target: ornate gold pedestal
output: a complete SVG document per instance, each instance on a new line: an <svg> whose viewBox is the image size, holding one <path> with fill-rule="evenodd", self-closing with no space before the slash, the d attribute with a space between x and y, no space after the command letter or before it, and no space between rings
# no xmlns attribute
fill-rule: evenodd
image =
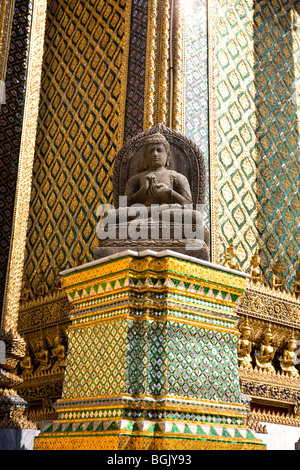
<svg viewBox="0 0 300 470"><path fill-rule="evenodd" d="M64 288L73 306L70 316L71 324L68 330L69 349L62 398L56 404L58 419L35 439L35 449L57 449L162 450L189 449L265 449L264 445L245 424L247 409L241 400L236 346L238 338L236 304L246 289L246 279L243 274L172 252L155 253L150 251L138 253L128 251L118 255L86 264L63 273Z"/></svg>

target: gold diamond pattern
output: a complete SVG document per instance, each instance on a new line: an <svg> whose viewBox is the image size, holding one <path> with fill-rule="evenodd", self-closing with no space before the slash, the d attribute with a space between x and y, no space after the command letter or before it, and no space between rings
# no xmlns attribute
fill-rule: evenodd
<svg viewBox="0 0 300 470"><path fill-rule="evenodd" d="M60 255L64 266L70 266L78 253L91 259L96 222L95 209L99 203L110 201L112 193L112 163L118 147L118 126L120 111L121 67L123 56L123 45L125 9L125 1L81 0L51 0L48 6L40 104L27 241L25 270L31 277L39 265L44 269L48 284L53 280L53 266Z"/></svg>

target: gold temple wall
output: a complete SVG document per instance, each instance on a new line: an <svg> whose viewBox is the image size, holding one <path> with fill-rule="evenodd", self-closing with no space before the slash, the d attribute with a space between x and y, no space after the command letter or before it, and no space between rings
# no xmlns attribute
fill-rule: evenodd
<svg viewBox="0 0 300 470"><path fill-rule="evenodd" d="M216 3L215 8L216 15L215 26L216 39L215 74L216 110L217 131L218 181L220 212L220 231L219 235L223 243L223 247L228 246L232 238L237 246L237 255L242 265L249 260L249 254L255 249L257 240L257 229L255 223L257 209L255 187L256 176L255 153L255 132L256 120L254 99L255 95L253 66L254 62L253 51L253 2L232 2L222 1Z"/></svg>
<svg viewBox="0 0 300 470"><path fill-rule="evenodd" d="M299 245L299 198L297 180L299 176L298 133L298 100L299 62L298 13L291 2L255 2L251 0L210 0L208 4L209 60L210 167L212 238L212 259L217 263L232 238L237 248L237 255L243 270L247 270L255 247L261 247L262 266L268 277L275 261L282 253L287 281L291 281L298 265ZM26 174L26 194L31 193L24 269L33 283L38 267L44 270L48 284L52 284L55 264L60 261L65 268L72 266L77 255L83 260L91 260L96 221L95 210L99 203L111 201L113 160L123 141L127 72L132 2L116 1L50 0L47 6L46 24L43 14L37 12L37 22L45 29L42 77L40 91L30 97L32 106L38 113L36 136L33 120L29 131L26 113L23 125L23 141L35 145L32 181L29 168ZM158 37L164 37L170 23L170 1L159 4L167 16L163 22L157 20L154 10L156 1L148 1L147 51L143 129L162 118L167 126L170 116L166 70L170 59L165 47L158 52ZM184 72L185 46L182 17L179 2L175 2L173 45L177 62L174 84L173 125L179 130L184 128ZM8 283L17 304L21 276L22 257L15 271L11 257ZM264 87L265 82L272 81L268 75L272 56L279 69L274 89ZM30 54L37 62L42 56L32 41ZM16 242L20 254L25 241L21 236ZM25 212L19 230L26 230L27 218ZM279 104L278 113L271 108L274 96ZM158 91L163 100L160 108L154 94ZM35 78L29 74L27 82L28 91ZM266 138L273 142L266 147ZM279 65L279 56L285 68ZM269 110L263 111L263 102ZM159 55L163 60L157 65Z"/></svg>
<svg viewBox="0 0 300 470"><path fill-rule="evenodd" d="M59 262L64 267L71 267L78 256L83 261L92 259L97 219L95 214L97 206L102 203L112 202L112 173L114 158L122 146L126 120L126 139L130 136L138 119L129 114L131 109L135 114L134 99L126 103L127 81L137 77L137 66L134 70L135 55L134 46L130 39L132 22L131 15L134 8L135 20L141 28L146 26L138 17L145 8L139 12L137 2L111 1L99 0L95 2L52 0L48 2L39 112L32 181L31 198L26 247L26 258L24 272L28 275L30 283L34 285L37 269L42 268L49 287L53 283L54 265ZM144 129L159 121L169 126L171 119L177 131L182 127L183 113L184 63L182 10L178 1L174 4L174 12L170 12L170 2L166 0L157 6L152 1L148 4L147 44L144 85L145 89L143 96L143 86L136 90L144 100ZM171 15L174 20L172 48L175 67L173 85L174 96L172 113L170 109L169 71L170 55L168 48L170 21ZM128 72L130 58L132 62Z"/></svg>

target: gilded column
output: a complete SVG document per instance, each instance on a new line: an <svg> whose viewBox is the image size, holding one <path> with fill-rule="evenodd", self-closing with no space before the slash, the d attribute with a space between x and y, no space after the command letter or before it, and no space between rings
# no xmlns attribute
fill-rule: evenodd
<svg viewBox="0 0 300 470"><path fill-rule="evenodd" d="M184 50L184 19L182 2L178 0L172 1L166 0L159 2L152 0L148 6L147 58L146 63L145 97L144 114L144 130L160 123L179 131L183 131L184 113L184 75L185 71Z"/></svg>
<svg viewBox="0 0 300 470"><path fill-rule="evenodd" d="M28 84L26 90L22 133L18 167L18 176L15 197L14 215L8 263L2 315L1 320L0 339L4 341L6 348L6 359L4 364L0 364L0 428L36 428L33 424L28 422L24 414L27 404L15 391L14 387L20 384L23 380L15 375L14 371L19 360L25 353L25 343L17 331L19 304L24 259L24 255L31 187L35 137L40 87L41 70L43 51L44 31L47 1L35 2L32 14L31 37L31 52L28 63Z"/></svg>
<svg viewBox="0 0 300 470"><path fill-rule="evenodd" d="M170 127L177 131L184 133L185 101L185 71L186 67L185 60L185 20L183 8L183 2L180 0L173 1L173 12L171 21L173 25L172 30L172 35L171 52L173 72L172 83L172 90L170 90L170 106L171 112Z"/></svg>

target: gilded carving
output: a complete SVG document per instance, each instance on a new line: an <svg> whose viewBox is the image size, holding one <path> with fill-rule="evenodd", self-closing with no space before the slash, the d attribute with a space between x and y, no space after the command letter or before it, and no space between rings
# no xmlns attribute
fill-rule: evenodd
<svg viewBox="0 0 300 470"><path fill-rule="evenodd" d="M50 342L51 350L52 355L54 359L54 363L53 368L54 370L58 368L58 369L63 368L66 366L66 358L67 360L66 352L66 348L62 341L62 339L58 334L54 336L53 341Z"/></svg>
<svg viewBox="0 0 300 470"><path fill-rule="evenodd" d="M255 369L259 371L270 372L275 372L274 366L272 364L274 357L275 353L275 349L272 343L273 337L270 327L265 333L262 342L260 346L259 353L256 358L256 364Z"/></svg>
<svg viewBox="0 0 300 470"><path fill-rule="evenodd" d="M279 323L284 323L299 328L300 323L299 314L299 303L293 294L279 291L276 291L268 286L260 285L257 287L250 284L245 294L238 307L239 312L242 314L248 315Z"/></svg>
<svg viewBox="0 0 300 470"><path fill-rule="evenodd" d="M251 260L250 273L249 271L250 277L250 279L251 283L256 284L261 284L263 283L263 279L262 272L260 266L260 258L259 254L258 249L256 249L255 253L252 257Z"/></svg>
<svg viewBox="0 0 300 470"><path fill-rule="evenodd" d="M49 370L51 366L50 355L48 350L45 346L42 338L39 342L38 340L36 347L35 345L35 357L37 361L38 365L38 366L35 372L38 374L45 371Z"/></svg>
<svg viewBox="0 0 300 470"><path fill-rule="evenodd" d="M23 300L20 305L18 328L26 342L26 351L23 357L18 357L15 366L15 373L18 381L16 388L21 397L28 401L28 417L35 422L46 419L53 419L56 415L51 403L61 397L61 390L67 354L67 343L66 330L69 320L68 316L71 307L66 295L62 289L62 280L60 275L61 267L60 262L56 263L55 276L50 290L45 287L43 272L39 271L31 286L26 278L26 292L32 295L23 295ZM39 404L38 410L32 403ZM75 264L80 263L79 257Z"/></svg>
<svg viewBox="0 0 300 470"><path fill-rule="evenodd" d="M236 251L232 240L230 244L227 248L226 248L223 260L224 266L225 266L231 269L239 271L241 270L238 262L236 256Z"/></svg>
<svg viewBox="0 0 300 470"><path fill-rule="evenodd" d="M52 287L53 291L54 292L58 291L58 292L62 291L62 279L59 273L62 271L62 266L59 264L58 263L55 267L55 273L54 282Z"/></svg>
<svg viewBox="0 0 300 470"><path fill-rule="evenodd" d="M295 351L297 347L297 343L295 339L294 335L287 341L287 345L286 347L283 351L283 355L281 361L280 360L280 365L283 375L285 375L289 377L292 377L299 378L299 373L295 366L297 357Z"/></svg>
<svg viewBox="0 0 300 470"><path fill-rule="evenodd" d="M280 260L278 260L275 265L272 272L271 279L271 287L275 290L280 291L284 290L284 283L282 275L282 264Z"/></svg>

